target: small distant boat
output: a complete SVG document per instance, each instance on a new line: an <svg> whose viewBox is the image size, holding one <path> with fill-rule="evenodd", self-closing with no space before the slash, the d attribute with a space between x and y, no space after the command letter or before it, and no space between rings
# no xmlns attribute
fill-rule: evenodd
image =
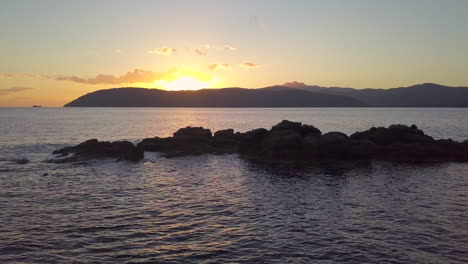
<svg viewBox="0 0 468 264"><path fill-rule="evenodd" d="M43 107L40 105L34 105L31 107Z"/></svg>

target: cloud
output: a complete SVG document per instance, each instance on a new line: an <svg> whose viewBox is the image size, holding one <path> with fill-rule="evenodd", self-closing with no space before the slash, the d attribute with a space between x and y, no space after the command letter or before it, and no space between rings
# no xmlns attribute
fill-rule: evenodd
<svg viewBox="0 0 468 264"><path fill-rule="evenodd" d="M38 73L0 73L0 78L27 78L46 79L54 79L59 75L56 73L40 74Z"/></svg>
<svg viewBox="0 0 468 264"><path fill-rule="evenodd" d="M198 46L198 47L194 49L194 52L199 55L202 56L206 56L210 50L219 51L233 51L237 50L237 48L233 46L229 45L220 46L216 45L205 44L205 45Z"/></svg>
<svg viewBox="0 0 468 264"><path fill-rule="evenodd" d="M20 92L28 90L32 90L35 88L25 87L10 87L12 88L8 88L0 89L0 96L9 94L14 93Z"/></svg>
<svg viewBox="0 0 468 264"><path fill-rule="evenodd" d="M214 63L216 64L212 64L208 65L208 68L211 70L221 69L224 70L230 70L231 68L229 64L220 64Z"/></svg>
<svg viewBox="0 0 468 264"><path fill-rule="evenodd" d="M261 67L260 66L260 65L250 62L246 62L241 64L240 63L240 67L248 69L255 68Z"/></svg>
<svg viewBox="0 0 468 264"><path fill-rule="evenodd" d="M15 78L15 74L7 73L1 73L0 76L2 79L5 78Z"/></svg>
<svg viewBox="0 0 468 264"><path fill-rule="evenodd" d="M225 51L234 51L238 49L234 47L229 45L225 45L223 49Z"/></svg>
<svg viewBox="0 0 468 264"><path fill-rule="evenodd" d="M166 47L163 47L148 51L149 54L157 54L170 55L175 52L176 52L176 49L174 48Z"/></svg>
<svg viewBox="0 0 468 264"><path fill-rule="evenodd" d="M113 51L117 54L121 54L124 52L120 49L116 49Z"/></svg>
<svg viewBox="0 0 468 264"><path fill-rule="evenodd" d="M82 84L106 84L119 85L123 84L144 83L151 83L163 80L168 82L174 80L183 76L187 76L196 78L202 81L208 81L212 80L212 77L208 75L201 72L189 71L178 71L177 69L173 69L166 72L156 72L148 71L140 69L134 69L134 70L123 75L117 76L104 74L100 74L95 77L91 78L83 78L75 76L60 76L56 78L56 80L69 81Z"/></svg>
<svg viewBox="0 0 468 264"><path fill-rule="evenodd" d="M195 52L196 53L201 56L203 56L207 55L208 52L206 50L200 49L196 49Z"/></svg>
<svg viewBox="0 0 468 264"><path fill-rule="evenodd" d="M2 73L0 76L3 78L40 78L41 76L40 74L24 73Z"/></svg>

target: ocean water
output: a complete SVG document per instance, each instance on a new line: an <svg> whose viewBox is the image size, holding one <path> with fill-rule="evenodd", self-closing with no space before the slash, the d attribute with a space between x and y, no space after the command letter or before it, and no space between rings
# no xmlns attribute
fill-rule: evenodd
<svg viewBox="0 0 468 264"><path fill-rule="evenodd" d="M95 138L102 140L129 140L136 142L147 137L170 135L179 128L189 125L217 129L232 128L241 132L260 127L268 128L284 119L312 124L324 132L341 131L349 134L375 126L387 126L394 123L415 124L434 138L468 139L468 109L428 108L348 108L241 109L140 108L0 108L0 263L464 263L468 262L468 163L454 163L399 164L387 162L375 162L363 164L327 164L305 167L261 165L240 159L235 155L207 155L166 159L155 153L146 153L145 159L140 163L117 162L111 159L93 160L81 163L65 164L44 163L54 149ZM31 161L26 164L17 164L15 160L24 158Z"/></svg>

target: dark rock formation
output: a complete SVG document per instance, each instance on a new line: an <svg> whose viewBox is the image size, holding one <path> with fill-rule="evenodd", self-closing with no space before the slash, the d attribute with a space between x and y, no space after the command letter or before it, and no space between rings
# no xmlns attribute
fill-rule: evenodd
<svg viewBox="0 0 468 264"><path fill-rule="evenodd" d="M180 129L173 134L174 138L182 139L199 140L207 140L211 138L212 137L212 133L209 129L205 129L202 127L192 127L188 126L188 127Z"/></svg>
<svg viewBox="0 0 468 264"><path fill-rule="evenodd" d="M268 158L287 159L294 159L299 158L303 148L302 143L302 136L299 132L292 130L273 130L265 136L261 145L260 154Z"/></svg>
<svg viewBox="0 0 468 264"><path fill-rule="evenodd" d="M351 145L350 156L357 159L370 159L375 156L378 152L379 148L375 143L369 140L351 140Z"/></svg>
<svg viewBox="0 0 468 264"><path fill-rule="evenodd" d="M220 139L234 139L235 134L233 129L224 129L226 130L221 130L217 131L214 133L214 137Z"/></svg>
<svg viewBox="0 0 468 264"><path fill-rule="evenodd" d="M267 135L269 131L263 128L259 128L259 129L252 130L245 133L236 134L239 139L238 150L239 154L248 154L246 155L258 153L258 151L262 148L262 144L263 140Z"/></svg>
<svg viewBox="0 0 468 264"><path fill-rule="evenodd" d="M361 132L357 132L351 135L351 139L356 140L369 140L379 145L388 145L396 143L411 143L420 142L424 143L429 142L433 142L434 140L432 137L425 135L423 131L419 129L414 125L410 127L403 125L392 125L387 128L381 127L376 128L374 127L366 131Z"/></svg>
<svg viewBox="0 0 468 264"><path fill-rule="evenodd" d="M215 154L230 153L234 152L237 146L237 140L232 129L230 130L225 130L216 132L214 138L210 129L205 129L201 127L185 127L187 128L182 128L175 132L173 137L163 138L156 137L154 138L145 139L136 146L142 151L151 151L162 152L168 157L207 154Z"/></svg>
<svg viewBox="0 0 468 264"><path fill-rule="evenodd" d="M175 132L172 137L163 138L155 137L142 140L135 148L131 142L99 142L94 139L85 142L73 147L68 147L53 152L66 157L54 161L59 162L73 161L82 157L116 157L120 159L135 161L143 158L143 151L161 152L167 157L207 154L239 153L241 157L254 160L268 162L331 160L379 160L402 161L468 161L468 140L461 142L457 142L450 139L435 140L414 125L410 126L402 125L392 125L387 128L381 127L354 133L349 138L346 134L339 132L329 132L322 135L321 130L309 125L285 120L268 130L261 128L252 130L244 133L236 132L232 129L221 130L214 133L202 127L190 127L182 128ZM69 158L68 153L75 153Z"/></svg>
<svg viewBox="0 0 468 264"><path fill-rule="evenodd" d="M214 133L213 142L214 146L219 150L219 153L232 153L236 151L237 150L238 138L235 133L234 135L234 130L232 129L224 129L226 130L221 130Z"/></svg>
<svg viewBox="0 0 468 264"><path fill-rule="evenodd" d="M349 152L350 154L351 148L351 142L349 138L346 134L339 132L329 132L320 137L319 143L319 157L325 158L336 159L345 159L350 157Z"/></svg>
<svg viewBox="0 0 468 264"><path fill-rule="evenodd" d="M271 132L282 131L293 131L298 133L302 136L311 135L320 135L321 131L313 126L304 124L304 125L300 122L292 122L287 120L283 120L278 124L274 126L271 128Z"/></svg>
<svg viewBox="0 0 468 264"><path fill-rule="evenodd" d="M100 142L96 139L92 139L71 147L67 147L57 150L53 151L53 154L58 155L56 159L51 160L51 162L60 163L77 161L90 158L98 158L105 157L118 158L118 160L138 161L144 158L144 152L136 148L132 143L127 141L105 142Z"/></svg>
<svg viewBox="0 0 468 264"><path fill-rule="evenodd" d="M174 133L174 137L145 139L137 145L139 149L147 151L156 151L165 153L168 157L186 155L233 153L238 153L245 158L264 161L293 161L298 160L302 161L323 160L370 160L421 161L468 161L468 141L461 143L450 140L435 140L414 125L410 126L402 125L392 125L387 128L381 127L355 133L349 137L341 132L329 132L323 135L320 130L310 125L285 120L268 130L261 128L242 133L229 129L217 131L212 137L209 129L188 127Z"/></svg>

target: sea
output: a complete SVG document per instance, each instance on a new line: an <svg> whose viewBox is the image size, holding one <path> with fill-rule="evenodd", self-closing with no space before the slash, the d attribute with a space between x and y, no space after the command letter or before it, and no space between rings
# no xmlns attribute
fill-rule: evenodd
<svg viewBox="0 0 468 264"><path fill-rule="evenodd" d="M451 138L457 141L468 140L468 108L230 108L0 108L0 263L284 263L468 263L468 163L410 163L372 162L361 164L270 165L254 163L234 155L206 155L171 158L162 157L159 153L146 153L143 161L136 163L103 159L64 164L46 163L53 150L94 138L107 141L129 140L137 144L142 138L171 136L178 128L189 126L202 126L213 131L229 128L242 132L261 127L268 129L282 120L298 121L318 127L322 132L339 131L349 134L376 126L388 126L392 124L414 124L436 139ZM19 165L21 159L27 159L29 163Z"/></svg>

